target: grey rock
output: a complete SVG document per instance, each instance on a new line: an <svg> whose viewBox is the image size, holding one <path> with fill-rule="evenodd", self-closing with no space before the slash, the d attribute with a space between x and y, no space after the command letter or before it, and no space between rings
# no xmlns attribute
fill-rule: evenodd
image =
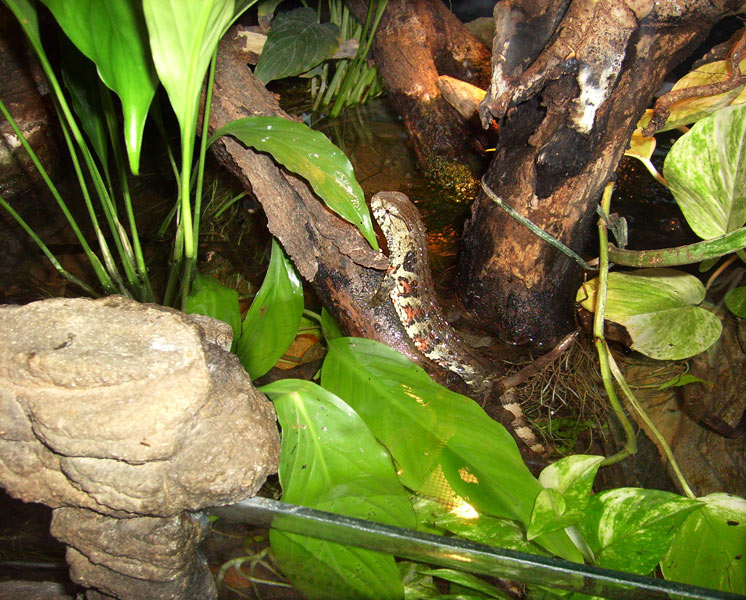
<svg viewBox="0 0 746 600"><path fill-rule="evenodd" d="M209 530L206 517L184 513L170 518L139 517L128 519L112 519L85 509L61 508L53 512L51 533L68 545L67 558L74 580L110 596L134 599L209 598L214 584L204 557L195 549Z"/></svg>
<svg viewBox="0 0 746 600"><path fill-rule="evenodd" d="M279 443L273 407L253 386L236 357L211 341L227 335L228 326L214 320L208 321L152 305L143 305L117 296L100 300L54 299L23 306L0 306L0 478L11 494L26 501L43 502L53 507L78 506L113 515L138 514L168 517L182 511L235 502L254 494L278 463Z"/></svg>
<svg viewBox="0 0 746 600"><path fill-rule="evenodd" d="M233 503L254 495L268 475L276 471L279 458L279 439L273 406L253 385L237 358L229 353L231 328L216 320L117 297L98 299L53 299L22 306L0 306L0 482L14 498L44 503L55 509L51 532L69 546L67 556L74 580L89 588L93 598L215 598L214 583L197 547L205 532L204 522L192 514L206 507Z"/></svg>

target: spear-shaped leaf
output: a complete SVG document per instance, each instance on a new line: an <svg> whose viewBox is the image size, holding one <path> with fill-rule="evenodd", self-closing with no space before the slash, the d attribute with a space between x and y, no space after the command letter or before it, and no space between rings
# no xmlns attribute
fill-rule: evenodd
<svg viewBox="0 0 746 600"><path fill-rule="evenodd" d="M104 2L97 0L42 0L53 14L65 33L81 52L96 64L101 80L121 98L124 120L124 135L132 172L137 174L144 125L158 82L150 55L147 30L140 1L131 0L108 0Z"/></svg>

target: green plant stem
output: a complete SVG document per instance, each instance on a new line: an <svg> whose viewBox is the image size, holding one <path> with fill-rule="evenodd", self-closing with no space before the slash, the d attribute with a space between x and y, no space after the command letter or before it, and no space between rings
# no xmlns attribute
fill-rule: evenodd
<svg viewBox="0 0 746 600"><path fill-rule="evenodd" d="M182 311L186 310L187 303L196 264L200 219L205 156L208 143L209 115L209 108L212 96L212 87L214 79L217 50L217 46L213 53L208 72L206 96L203 118L203 126L200 146L196 168L195 199L193 213L191 209L191 187L190 167L187 161L191 161L193 154L194 136L189 136L182 134L182 174L180 188L182 210L181 214L183 226L184 258L181 284L180 307Z"/></svg>
<svg viewBox="0 0 746 600"><path fill-rule="evenodd" d="M116 217L116 210L111 201L103 179L100 174L95 161L87 145L54 72L41 45L36 43L33 36L29 36L45 75L48 84L52 90L56 108L62 115L60 122L62 126L67 125L69 132L80 151L97 192L102 207L128 278L134 284L134 266L131 261L131 257L126 255L124 247L120 242L121 229L115 221ZM112 278L121 282L121 278L107 248L102 248L102 252L107 268L114 268L110 273ZM97 219L93 218L94 227L100 243L106 244L97 222ZM81 190L85 197L89 195L83 179L79 176ZM76 165L76 172L80 171L77 161L77 154L71 150L71 157ZM131 296L126 290L122 288L121 293ZM69 142L68 147L73 148Z"/></svg>
<svg viewBox="0 0 746 600"><path fill-rule="evenodd" d="M80 287L93 297L98 297L99 295L93 288L67 271L33 230L27 223L7 202L1 195L0 198L0 204L16 221L27 233L38 246L61 276L70 282Z"/></svg>
<svg viewBox="0 0 746 600"><path fill-rule="evenodd" d="M482 189L486 195L511 217L525 226L538 237L578 263L585 270L596 270L596 267L589 264L584 259L553 236L545 231L521 214L508 204L501 198L495 194L482 177L481 184ZM605 252L608 252L608 243L605 243Z"/></svg>
<svg viewBox="0 0 746 600"><path fill-rule="evenodd" d="M317 321L320 325L322 321L322 318L320 314L310 310L304 308L303 313L303 315Z"/></svg>
<svg viewBox="0 0 746 600"><path fill-rule="evenodd" d="M197 247L199 233L201 210L202 191L204 178L204 169L207 146L207 142L209 137L209 121L217 54L217 46L216 46L209 66L205 97L205 105L203 116L203 121L197 170L197 178L195 194L194 225L194 243Z"/></svg>
<svg viewBox="0 0 746 600"><path fill-rule="evenodd" d="M179 182L179 201L180 209L177 214L177 232L175 244L173 268L181 272L179 303L181 310L185 310L191 282L191 277L196 259L196 249L194 236L192 206L191 201L191 164L193 156L193 150L194 136L182 129L181 138L181 145L182 161ZM192 133L196 125L194 123L191 127ZM172 296L169 293L169 303Z"/></svg>
<svg viewBox="0 0 746 600"><path fill-rule="evenodd" d="M172 257L168 280L164 297L163 304L167 306L172 306L176 292L178 280L183 268L183 253L184 247L183 240L184 232L183 227L177 226L174 240L172 248ZM176 220L180 224L180 214L181 206L178 201L176 204Z"/></svg>
<svg viewBox="0 0 746 600"><path fill-rule="evenodd" d="M247 192L241 192L234 196L227 201L222 204L219 209L215 212L214 217L215 220L219 219L221 215L238 201L242 199L247 196Z"/></svg>
<svg viewBox="0 0 746 600"><path fill-rule="evenodd" d="M196 252L191 199L191 186L192 164L194 153L194 144L196 125L196 118L189 114L184 117L181 129L181 166L178 191L180 209L177 214L177 232L173 267L181 271L180 298L180 305L181 311L185 309L191 283L190 279L196 259Z"/></svg>
<svg viewBox="0 0 746 600"><path fill-rule="evenodd" d="M190 185L191 171L191 162L193 154L193 150L188 140L182 139L181 149L182 153L182 168L180 174L179 193L181 209L179 215L180 216L179 225L183 230L183 239L184 255L187 259L193 257L195 252L194 243L194 236L192 224L191 195ZM181 136L185 138L188 136Z"/></svg>
<svg viewBox="0 0 746 600"><path fill-rule="evenodd" d="M93 252L62 197L38 157L25 138L11 115L2 101L0 99L0 110L29 156L33 163L62 212L89 260L102 286L107 293L116 293L116 287L97 255Z"/></svg>
<svg viewBox="0 0 746 600"><path fill-rule="evenodd" d="M610 368L613 375L626 399L658 442L660 447L663 451L685 495L691 499L695 499L696 496L689 486L666 440L649 418L629 387L622 373L610 352L607 344L606 349L608 356Z"/></svg>
<svg viewBox="0 0 746 600"><path fill-rule="evenodd" d="M82 195L96 236L107 273L117 285L117 290L113 292L131 297L127 290L100 226L85 179L69 130L65 122L61 120L60 125L70 156ZM120 257L124 254L114 222L110 218L109 223L113 238L120 249Z"/></svg>
<svg viewBox="0 0 746 600"><path fill-rule="evenodd" d="M364 60L369 52L377 29L388 2L388 0L378 0L376 6L376 11L372 26L368 29L368 18L366 18L366 22L363 33L361 36L361 42L365 41L365 46L363 51L356 54L356 59Z"/></svg>
<svg viewBox="0 0 746 600"><path fill-rule="evenodd" d="M162 137L173 174L178 187L180 184L180 176L178 167L168 137L163 121L160 104L156 98L151 106L150 115L153 119ZM178 211L179 205L177 192L177 200L173 205L157 230L156 235L158 239L165 237L166 233Z"/></svg>
<svg viewBox="0 0 746 600"><path fill-rule="evenodd" d="M130 229L130 233L132 240L132 246L129 245L129 238L120 226L120 239L127 255L134 264L136 280L135 286L138 291L138 300L145 302L155 302L155 296L149 279L140 241L131 198L124 158L119 144L113 144L113 154L121 188L122 195ZM115 113L111 97L111 92L101 83L101 94L102 102L105 108L106 121L110 139L116 140L119 134L116 120L110 117Z"/></svg>
<svg viewBox="0 0 746 600"><path fill-rule="evenodd" d="M387 4L388 0L371 1L368 6L368 10L360 39L360 45L354 58L348 66L348 69L330 112L331 117L338 116L343 107L351 103L350 91L367 68L366 58L370 50L374 36Z"/></svg>
<svg viewBox="0 0 746 600"><path fill-rule="evenodd" d="M746 227L742 227L723 236L684 246L657 250L635 251L620 249L610 243L608 247L609 260L614 263L620 265L638 267L664 267L697 263L741 250L746 247Z"/></svg>
<svg viewBox="0 0 746 600"><path fill-rule="evenodd" d="M650 159L641 156L637 156L638 160L640 160L645 166L653 178L657 181L662 185L667 188L669 187L666 181L663 177L657 170Z"/></svg>
<svg viewBox="0 0 746 600"><path fill-rule="evenodd" d="M600 465L605 466L617 463L637 451L635 433L621 405L614 388L610 367L610 357L603 332L608 284L609 261L608 252L608 232L606 223L603 219L599 219L598 224L600 244L599 267L599 284L596 296L593 331L595 344L599 358L600 369L603 383L613 410L625 433L626 440L624 446L620 451L604 460ZM609 213L613 184L609 183L604 190L602 201L602 207L605 213Z"/></svg>
<svg viewBox="0 0 746 600"><path fill-rule="evenodd" d="M95 185L104 189L104 197L106 197L106 191L93 159L88 150L81 132L64 95L58 80L48 60L40 39L35 12L32 18L22 10L20 5L13 3L8 4L18 19L27 36L29 42L33 47L51 90L57 110L62 114L61 124L67 124L87 163L90 173ZM112 281L118 277L116 270L107 274L97 257L91 252L86 252L104 288L111 293L116 291ZM103 243L102 251L106 266L113 265L111 257L107 255L106 243L95 221L94 222L99 243ZM110 225L116 241L117 232L110 220ZM69 134L65 132L68 147L72 147L69 141ZM83 183L82 188L83 193L87 195L87 189ZM78 161L73 151L72 156L73 160ZM106 203L102 202L105 212L107 209ZM47 176L45 183L50 184ZM83 244L84 251L88 244ZM51 185L50 191L55 188Z"/></svg>
<svg viewBox="0 0 746 600"><path fill-rule="evenodd" d="M196 256L186 257L184 261L184 268L182 273L181 290L180 310L186 311L188 296L191 286L191 282L195 272L196 262Z"/></svg>

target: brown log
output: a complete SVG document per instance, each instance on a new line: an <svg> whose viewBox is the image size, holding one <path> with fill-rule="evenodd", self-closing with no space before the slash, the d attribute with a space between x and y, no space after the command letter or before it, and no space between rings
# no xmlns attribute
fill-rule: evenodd
<svg viewBox="0 0 746 600"><path fill-rule="evenodd" d="M452 376L414 350L390 302L375 302L373 298L388 267L388 259L379 252L372 250L355 227L328 210L314 194L306 182L281 168L269 157L247 148L232 138L223 137L211 147L220 162L251 190L262 206L267 217L269 230L278 238L303 278L310 282L319 298L346 334L373 339L385 343L426 367L430 373L442 382L447 383ZM211 132L233 120L253 115L291 117L280 109L275 98L253 75L246 63L242 39L235 28L222 39L219 50L210 120Z"/></svg>
<svg viewBox="0 0 746 600"><path fill-rule="evenodd" d="M707 1L703 0L643 2L573 0L549 37L544 16L528 15L500 3L494 11L498 17L493 82L480 110L484 119L500 118L500 140L485 180L492 190L513 208L580 254L586 245L603 186L611 180L637 122L666 75L698 46L716 21L738 11L740 2L733 0ZM482 326L513 342L552 343L572 329L575 293L583 277L580 267L505 213L483 193L474 204L465 232L459 266L459 277L466 304L475 311ZM517 59L523 49L531 54L536 48L527 42L527 30L549 41L540 54L529 61Z"/></svg>
<svg viewBox="0 0 746 600"><path fill-rule="evenodd" d="M473 36L440 0L389 0L374 39L373 52L391 103L403 119L412 139L420 164L427 168L437 158L456 160L465 158L472 149L473 129L443 98L437 85L438 75L448 75L486 89L490 75L490 53L483 43ZM351 0L346 3L360 21L364 22L368 4L367 0Z"/></svg>

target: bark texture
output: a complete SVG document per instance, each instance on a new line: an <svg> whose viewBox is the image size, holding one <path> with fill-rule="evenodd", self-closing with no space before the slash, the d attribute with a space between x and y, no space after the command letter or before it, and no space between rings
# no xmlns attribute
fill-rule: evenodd
<svg viewBox="0 0 746 600"><path fill-rule="evenodd" d="M267 216L269 229L279 240L304 279L310 282L319 298L347 335L370 338L389 345L425 367L438 381L447 382L449 377L446 371L429 361L413 347L389 301L373 301L388 266L388 259L382 253L372 250L355 227L328 210L314 194L306 182L281 168L268 157L245 147L233 139L224 137L211 147L219 161L231 171L256 196ZM211 132L235 119L253 115L278 116L293 119L280 109L275 98L253 75L242 52L242 43L235 30L226 35L221 43L216 71L214 97L210 117Z"/></svg>
<svg viewBox="0 0 746 600"><path fill-rule="evenodd" d="M500 140L485 180L487 185L509 205L580 254L585 247L603 187L611 180L637 122L667 74L698 46L716 21L739 10L739 1L707 2L703 0L646 2L574 0L545 0L538 9L533 3L495 5L496 36L493 48L493 79L480 110L484 123L496 118L500 123ZM458 274L466 303L476 314L481 325L512 342L553 343L573 327L574 296L583 275L579 266L516 222L482 192L473 206L471 218L465 229Z"/></svg>
<svg viewBox="0 0 746 600"><path fill-rule="evenodd" d="M390 0L377 30L373 45L373 52L392 105L403 118L421 164L427 167L438 158L452 160L464 159L473 148L476 135L474 128L444 100L437 84L439 75L448 75L485 89L490 78L489 51L448 9L440 0ZM368 4L367 0L352 0L347 3L358 19L364 23Z"/></svg>

